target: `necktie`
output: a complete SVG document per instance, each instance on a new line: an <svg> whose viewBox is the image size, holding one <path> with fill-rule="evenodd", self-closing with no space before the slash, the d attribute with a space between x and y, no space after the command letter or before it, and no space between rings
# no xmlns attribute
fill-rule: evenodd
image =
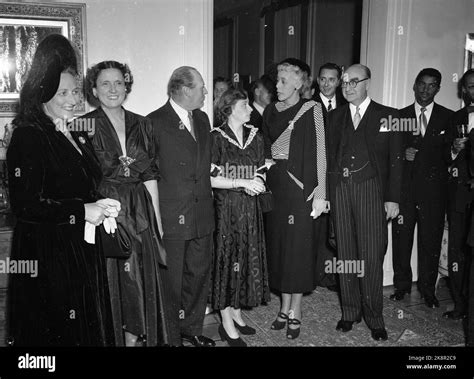
<svg viewBox="0 0 474 379"><path fill-rule="evenodd" d="M354 129L357 129L357 127L359 124L361 120L361 116L359 112L359 107L356 107L356 112L353 119Z"/></svg>
<svg viewBox="0 0 474 379"><path fill-rule="evenodd" d="M192 111L189 111L188 113L188 117L190 125L190 132L194 140L196 140L194 127Z"/></svg>
<svg viewBox="0 0 474 379"><path fill-rule="evenodd" d="M332 108L331 100L328 100L328 106L327 110L330 111L334 108Z"/></svg>
<svg viewBox="0 0 474 379"><path fill-rule="evenodd" d="M426 108L422 106L420 116L419 115L419 120L421 131L422 136L424 137L426 131L427 125L427 119L425 114Z"/></svg>

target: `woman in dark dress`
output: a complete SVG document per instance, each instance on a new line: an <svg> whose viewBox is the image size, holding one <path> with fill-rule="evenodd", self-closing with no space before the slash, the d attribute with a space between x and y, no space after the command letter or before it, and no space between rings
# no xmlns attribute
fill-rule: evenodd
<svg viewBox="0 0 474 379"><path fill-rule="evenodd" d="M218 103L217 110L224 120L222 126L212 129L212 169L215 176L211 176L211 184L214 190L216 217L215 248L211 272L212 281L210 299L212 308L221 311L222 323L219 327L219 334L232 346L247 346L239 336L238 330L243 334L254 334L255 330L244 323L241 314L240 307L255 307L270 300L265 247L262 210L257 195L265 190L264 177L256 172L265 162L263 137L256 128L244 124L249 120L252 109L248 104L247 95L240 90L230 89L224 93Z"/></svg>
<svg viewBox="0 0 474 379"><path fill-rule="evenodd" d="M154 157L154 144L152 139L151 122L147 119L124 109L122 105L131 89L133 82L133 78L128 66L115 61L103 61L88 70L87 80L89 88L89 99L101 106L84 117L94 121L95 131L92 137L92 142L102 168L103 178L99 190L103 195L120 201L122 209L116 221L126 230L131 238L131 256L127 259L108 258L107 265L117 345L135 346L139 345L154 346L168 344L168 334L164 307L163 290L159 266L166 264L165 252L161 239L162 232L158 201L157 177L159 176Z"/></svg>
<svg viewBox="0 0 474 379"><path fill-rule="evenodd" d="M109 346L114 344L110 301L107 283L105 258L98 245L84 242L85 221L98 226L109 214L105 206L109 201L96 202L98 195L96 189L101 177L100 168L86 133L76 132L67 123L73 116L73 111L80 98L76 75L76 60L73 49L67 39L59 35L50 35L38 45L28 76L20 93L20 110L14 121L15 127L7 155L10 196L13 211L17 218L13 239L11 255L12 260L24 260L37 263L37 275L21 274L10 274L8 302L9 343L16 346Z"/></svg>
<svg viewBox="0 0 474 379"><path fill-rule="evenodd" d="M265 141L266 157L274 160L275 164L268 172L268 185L273 194L275 206L272 211L266 214L267 249L268 253L270 287L282 293L282 302L280 311L271 328L275 330L283 329L287 322L287 338L292 339L299 337L301 321L301 302L303 293L312 291L316 286L316 273L317 241L320 225L318 217L329 210L329 204L326 200L326 154L323 116L320 104L313 101L306 101L300 97L310 84L305 63L297 59L289 58L279 64L277 90L279 101L268 106L264 112L263 130Z"/></svg>

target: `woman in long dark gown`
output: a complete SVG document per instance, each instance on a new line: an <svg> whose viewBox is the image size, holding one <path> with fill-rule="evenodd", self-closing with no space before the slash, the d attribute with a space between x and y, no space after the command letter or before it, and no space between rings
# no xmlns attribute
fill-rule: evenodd
<svg viewBox="0 0 474 379"><path fill-rule="evenodd" d="M266 214L267 247L269 266L270 287L281 292L282 298L281 310L271 328L275 330L283 329L287 322L287 338L292 339L299 337L301 321L301 302L303 293L312 291L316 286L316 273L317 241L320 225L318 217L329 210L329 204L326 200L326 160L324 122L320 104L313 101L306 101L300 97L310 84L305 63L297 59L289 58L279 64L277 90L279 101L268 106L264 113L263 130L265 141L266 157L273 159L276 164L268 171L268 185L273 194L275 206L272 211Z"/></svg>
<svg viewBox="0 0 474 379"><path fill-rule="evenodd" d="M237 329L242 334L255 334L256 330L246 325L241 316L241 307L254 307L269 301L270 297L266 257L262 210L257 195L265 190L264 180L265 176L257 174L257 169L265 164L263 136L259 133L258 129L244 124L249 121L251 111L246 94L237 89L231 89L223 93L216 108L224 120L222 126L212 129L212 163L217 175L211 177L211 184L214 189L214 196L216 215L215 248L211 272L212 281L210 295L212 308L221 311L222 323L219 327L219 334L232 346L246 346L245 342L240 338Z"/></svg>
<svg viewBox="0 0 474 379"><path fill-rule="evenodd" d="M98 101L100 107L84 116L94 121L95 131L92 137L92 142L102 168L103 178L99 190L103 195L120 201L122 209L116 222L125 228L131 237L132 255L127 259L109 258L107 263L117 345L133 346L138 345L155 346L168 344L168 336L160 268L166 264L165 251L161 241L161 221L158 206L158 191L157 187L158 169L155 162L151 127L151 122L144 117L125 110L122 105L131 89L134 80L128 66L115 61L104 61L89 69L87 77L90 99Z"/></svg>
<svg viewBox="0 0 474 379"><path fill-rule="evenodd" d="M58 128L72 118L75 105L79 102L79 90L75 76L77 64L73 49L67 39L59 35L50 35L38 45L28 76L20 93L20 111L14 121L15 127L7 155L10 194L12 209L17 218L12 245L11 260L25 260L37 263L37 274L11 274L8 297L8 338L11 345L19 346L109 346L114 344L110 301L107 283L105 258L98 245L86 243L84 239L85 220L94 225L99 225L109 213L97 202L98 196L96 189L101 177L100 168L86 133L70 131L68 127Z"/></svg>

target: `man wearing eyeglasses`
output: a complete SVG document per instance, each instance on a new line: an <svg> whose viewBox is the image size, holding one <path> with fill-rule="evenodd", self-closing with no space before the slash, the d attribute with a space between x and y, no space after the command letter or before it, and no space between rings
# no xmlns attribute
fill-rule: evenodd
<svg viewBox="0 0 474 379"><path fill-rule="evenodd" d="M388 235L387 220L395 218L398 214L398 205L400 197L400 183L402 167L402 143L400 133L382 127L388 119L398 118L398 111L374 102L368 95L371 79L371 73L368 67L358 64L349 67L343 76L342 88L344 97L349 103L328 113L328 154L331 215L335 225L338 259L344 262L344 267L351 267L345 263L354 261L361 264L364 269L362 274L346 270L339 275L341 293L342 317L335 329L346 333L351 330L354 322L359 323L363 316L374 340L384 340L388 338L383 319L383 262L387 244Z"/></svg>
<svg viewBox="0 0 474 379"><path fill-rule="evenodd" d="M402 183L402 197L400 207L400 214L396 221L392 222L394 283L395 293L390 298L398 301L411 292L412 280L412 272L410 264L415 225L417 223L418 277L418 288L425 303L430 308L439 307L439 302L435 295L435 291L444 225L447 199L448 167L446 152L450 148L446 144L446 136L453 111L433 102L440 89L441 73L433 68L425 68L417 75L413 87L415 103L399 111L402 120L412 120L413 128L403 133L404 165Z"/></svg>

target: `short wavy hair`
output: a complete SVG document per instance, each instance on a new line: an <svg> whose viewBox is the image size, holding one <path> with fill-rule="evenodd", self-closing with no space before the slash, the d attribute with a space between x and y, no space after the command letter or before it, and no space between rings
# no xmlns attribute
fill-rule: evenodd
<svg viewBox="0 0 474 379"><path fill-rule="evenodd" d="M93 88L96 88L97 84L97 80L100 74L100 72L106 69L115 69L119 70L122 74L124 78L126 91L126 96L131 92L133 83L134 82L132 73L128 65L115 61L103 61L88 69L86 79L87 95L87 99L90 104L95 106L99 106L100 104L98 100L93 93Z"/></svg>
<svg viewBox="0 0 474 379"><path fill-rule="evenodd" d="M167 89L167 93L169 97L179 95L183 87L193 88L196 86L195 81L195 77L193 73L198 73L197 69L193 67L187 66L182 66L174 70L169 80Z"/></svg>
<svg viewBox="0 0 474 379"><path fill-rule="evenodd" d="M285 71L294 73L296 77L302 84L298 91L300 96L301 96L305 93L311 89L312 79L309 72L295 65L285 61L279 63L277 67L278 72Z"/></svg>
<svg viewBox="0 0 474 379"><path fill-rule="evenodd" d="M227 122L229 118L232 113L233 108L239 100L244 100L248 99L247 93L243 90L238 88L231 88L223 93L217 104L216 109L216 113L218 125L220 125Z"/></svg>

